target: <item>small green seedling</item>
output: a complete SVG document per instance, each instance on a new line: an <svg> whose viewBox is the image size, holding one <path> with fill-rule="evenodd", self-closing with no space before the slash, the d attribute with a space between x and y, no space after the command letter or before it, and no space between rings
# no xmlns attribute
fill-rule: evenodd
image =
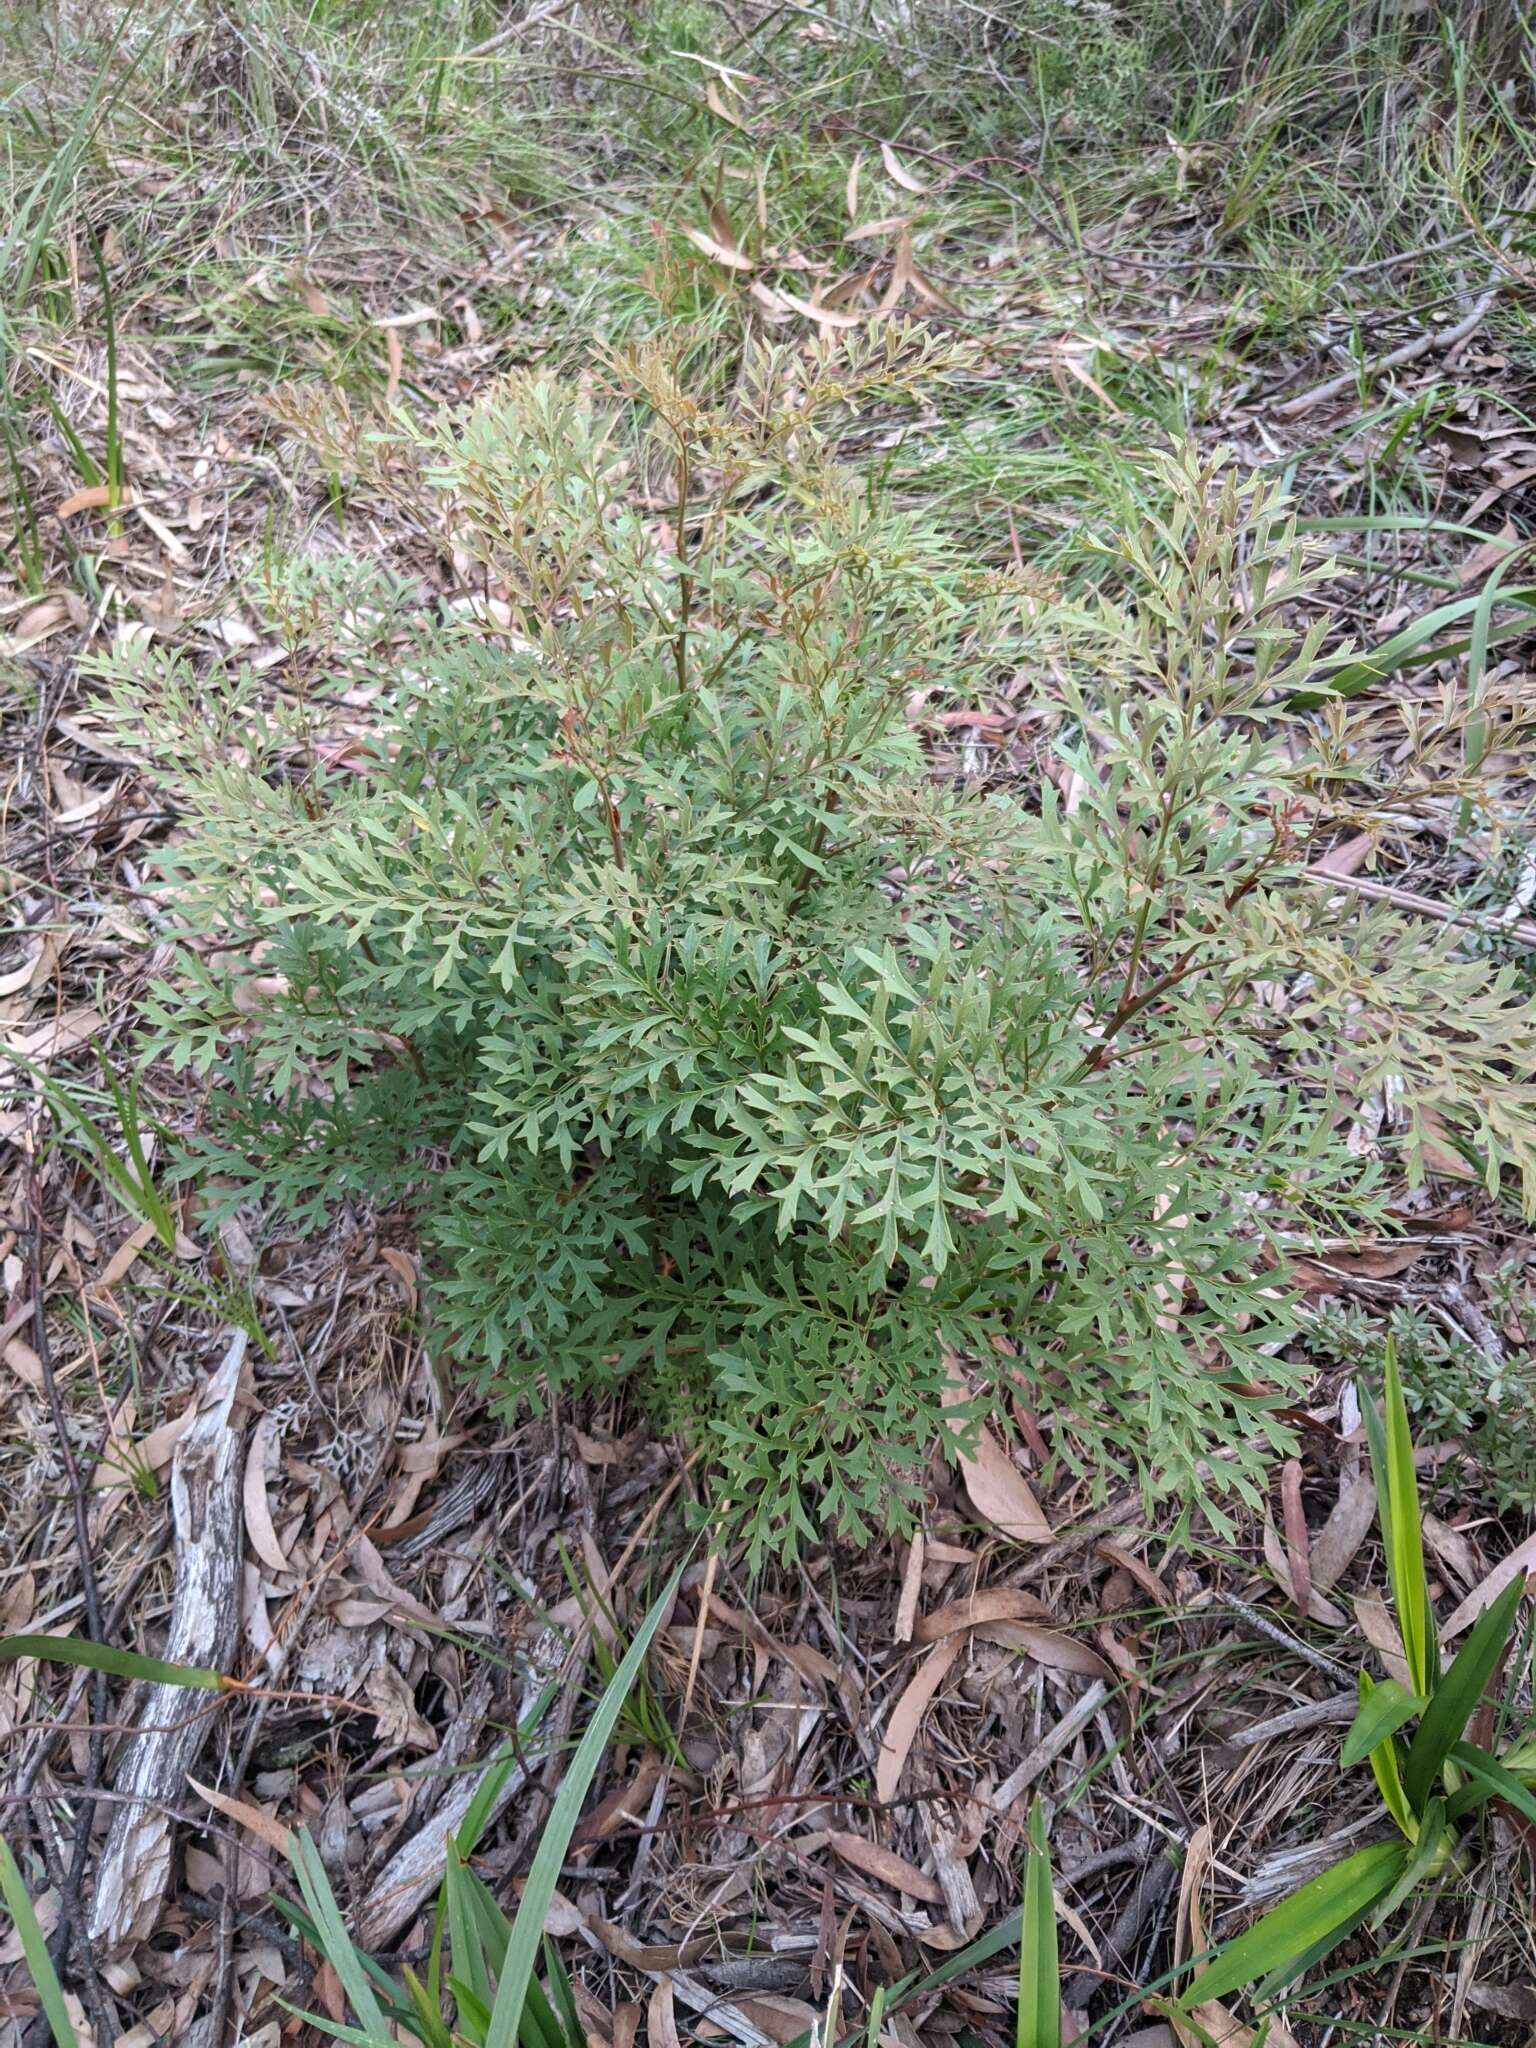
<svg viewBox="0 0 1536 2048"><path fill-rule="evenodd" d="M1391 1596L1412 1687L1360 1673L1360 1708L1345 1740L1340 1760L1346 1769L1367 1761L1400 1838L1371 1844L1307 1883L1216 1955L1183 2001L1214 1999L1254 1983L1261 1998L1285 1986L1365 1922L1378 1925L1455 1859L1458 1824L1496 1797L1536 1822L1536 1730L1528 1730L1499 1757L1466 1740L1466 1731L1509 1644L1525 1580L1521 1574L1483 1611L1448 1669L1442 1667L1422 1545L1422 1521L1408 1420L1394 1345L1386 1353L1384 1415L1367 1405L1365 1417Z"/></svg>
<svg viewBox="0 0 1536 2048"><path fill-rule="evenodd" d="M1019 1988L1015 2048L1061 2048L1061 1988L1052 1871L1038 1796L1031 1806L1020 1933Z"/></svg>
<svg viewBox="0 0 1536 2048"><path fill-rule="evenodd" d="M437 1904L424 1980L407 1967L399 1984L352 1941L315 1845L305 1832L291 1837L290 1853L304 1906L278 1901L280 1911L333 1966L358 2024L342 2024L308 2011L300 2015L310 2026L361 2048L397 2048L402 2039L427 2048L585 2048L586 2039L568 1975L543 1931L550 1903L585 1798L681 1577L678 1570L646 1617L605 1687L552 1807L515 1916L509 1920L470 1862L516 1756L508 1752L486 1773L451 1845ZM445 1996L455 2017L445 2019ZM542 1956L544 1983L535 1975Z"/></svg>

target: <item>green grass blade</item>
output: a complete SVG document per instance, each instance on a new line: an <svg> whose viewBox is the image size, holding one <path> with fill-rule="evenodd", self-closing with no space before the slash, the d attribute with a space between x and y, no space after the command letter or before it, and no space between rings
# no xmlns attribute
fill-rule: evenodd
<svg viewBox="0 0 1536 2048"><path fill-rule="evenodd" d="M1448 1802L1448 1811L1454 1819L1495 1797L1502 1799L1526 1819L1536 1823L1536 1795L1497 1760L1473 1745L1458 1742L1451 1747L1450 1759L1473 1781L1480 1796L1470 1800L1465 1797L1465 1788Z"/></svg>
<svg viewBox="0 0 1536 2048"><path fill-rule="evenodd" d="M1422 1524L1411 1438L1393 1339L1387 1339L1383 1416L1378 1416L1371 1401L1363 1407L1391 1590L1413 1689L1425 1697L1431 1696L1440 1677L1435 1621L1429 1599L1422 1541Z"/></svg>
<svg viewBox="0 0 1536 2048"><path fill-rule="evenodd" d="M1368 1761L1383 1801L1402 1834L1410 1841L1417 1840L1418 1823L1403 1786L1399 1745L1394 1738L1389 1738L1370 1751Z"/></svg>
<svg viewBox="0 0 1536 2048"><path fill-rule="evenodd" d="M1435 607L1379 645L1329 674L1320 670L1316 678L1324 693L1351 697L1384 680L1400 668L1443 658L1450 650L1440 639L1446 628L1468 619L1475 630L1479 608L1488 606L1482 592ZM1536 586L1522 585L1498 593L1499 603L1536 610ZM1299 706L1322 700L1317 691L1309 688L1296 693L1291 702ZM1484 653L1492 632L1485 623L1481 636Z"/></svg>
<svg viewBox="0 0 1536 2048"><path fill-rule="evenodd" d="M1022 1910L1015 2048L1061 2048L1061 2007L1058 1941L1051 1866L1038 1796L1031 1805Z"/></svg>
<svg viewBox="0 0 1536 2048"><path fill-rule="evenodd" d="M322 1952L334 1968L367 2040L382 2048L394 2048L394 2035L377 2000L361 1960L343 1920L318 1851L306 1830L293 1834L290 1855L301 1890L317 1932Z"/></svg>
<svg viewBox="0 0 1536 2048"><path fill-rule="evenodd" d="M521 1899L491 2015L485 2048L514 2048L528 1985L536 1966L544 1925L557 1881L588 1790L629 1692L641 1671L652 1640L682 1577L680 1565L636 1634L617 1672L608 1684L577 1749L548 1818Z"/></svg>
<svg viewBox="0 0 1536 2048"><path fill-rule="evenodd" d="M220 1672L173 1663L129 1650L82 1639L39 1635L21 1635L0 1639L0 1663L13 1662L26 1658L89 1668L125 1679L213 1691L227 1691L232 1683Z"/></svg>
<svg viewBox="0 0 1536 2048"><path fill-rule="evenodd" d="M483 1945L471 1902L467 1867L457 1855L450 1855L445 1866L443 1885L447 1908L448 1937L452 1980L468 1987L488 2011L493 1993Z"/></svg>
<svg viewBox="0 0 1536 2048"><path fill-rule="evenodd" d="M449 1975L449 1989L454 1999L457 2013L457 2032L478 2048L483 2048L491 2021L491 2008L489 2002L481 1998L473 1987L457 1976Z"/></svg>
<svg viewBox="0 0 1536 2048"><path fill-rule="evenodd" d="M1411 1853L1407 1842L1378 1843L1354 1854L1299 1889L1218 1953L1180 2002L1185 2006L1223 1997L1258 1980L1289 1979L1356 1928L1398 1881Z"/></svg>
<svg viewBox="0 0 1536 2048"><path fill-rule="evenodd" d="M1346 1737L1341 1756L1342 1768L1351 1769L1365 1759L1409 1720L1425 1711L1426 1702L1422 1697L1409 1692L1395 1680L1373 1681L1363 1670L1360 1674L1361 1705Z"/></svg>
<svg viewBox="0 0 1536 2048"><path fill-rule="evenodd" d="M1401 1876L1374 1911L1373 1925L1380 1927L1412 1896L1419 1886L1437 1867L1447 1829L1447 1812L1445 1802L1437 1797L1428 1801L1419 1824L1418 1833Z"/></svg>
<svg viewBox="0 0 1536 2048"><path fill-rule="evenodd" d="M565 2048L585 2048L586 2035L580 2019L570 1978L552 1942L546 1934L543 1945L546 1974L553 2004L558 2012L565 2030Z"/></svg>
<svg viewBox="0 0 1536 2048"><path fill-rule="evenodd" d="M47 1941L9 1844L0 1836L0 1894L16 1928L23 1955L57 2048L78 2048L77 2037L47 1945Z"/></svg>
<svg viewBox="0 0 1536 2048"><path fill-rule="evenodd" d="M1523 1578L1518 1577L1481 1613L1471 1633L1434 1691L1408 1753L1404 1771L1404 1789L1416 1809L1423 1806L1453 1746L1461 1739L1506 1648L1523 1591Z"/></svg>
<svg viewBox="0 0 1536 2048"><path fill-rule="evenodd" d="M411 2003L413 2017L410 2025L427 2048L453 2048L453 2035L441 2016L440 2002L434 1999L409 1965L402 1967L402 1975Z"/></svg>
<svg viewBox="0 0 1536 2048"><path fill-rule="evenodd" d="M511 1935L511 1922L476 1873L465 1866L462 1874L469 1910L490 1976L499 1980Z"/></svg>

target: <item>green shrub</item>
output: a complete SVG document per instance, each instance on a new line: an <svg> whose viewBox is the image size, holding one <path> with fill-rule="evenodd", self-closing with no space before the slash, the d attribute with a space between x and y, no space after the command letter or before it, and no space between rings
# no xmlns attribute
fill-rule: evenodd
<svg viewBox="0 0 1536 2048"><path fill-rule="evenodd" d="M657 352L609 359L614 405L525 376L424 443L331 429L330 466L361 465L481 563L502 627L441 617L343 564L289 575L292 653L280 690L151 656L117 684L120 716L154 735L188 824L168 856L178 921L203 935L153 1012L172 1057L218 1076L186 1169L312 1223L342 1196L412 1205L424 1245L439 1344L505 1401L623 1385L705 1450L713 1506L762 1551L909 1523L946 1417L947 1353L1029 1403L1066 1466L1185 1499L1254 1498L1296 1381L1277 1354L1294 1324L1267 1249L1275 1235L1371 1212L1378 1173L1343 1141L1358 1095L1389 1076L1501 1170L1534 1165L1525 1103L1494 1062L1536 1050L1536 1027L1489 976L1390 916L1297 884L1303 775L1256 716L1314 665L1286 622L1315 579L1272 491L1180 458L1148 459L1166 511L1107 554L1102 602L1068 614L1022 577L976 576L941 534L837 465L836 442L855 411L904 403L953 367L937 344L896 329L816 354L764 350L720 412L695 405ZM929 771L912 708L992 697L1007 679L1054 736L1050 778L980 796ZM364 757L331 746L343 692L370 692L375 735Z"/></svg>
<svg viewBox="0 0 1536 2048"><path fill-rule="evenodd" d="M1408 1410L1423 1442L1457 1444L1475 1469L1482 1494L1502 1510L1520 1513L1536 1508L1536 1356L1521 1346L1502 1358L1459 1329L1409 1304L1397 1304L1380 1323L1356 1304L1324 1302L1307 1340L1318 1355L1356 1369L1371 1389L1383 1380L1387 1344L1395 1345ZM1502 1269L1492 1290L1496 1310L1506 1310L1529 1329L1536 1307L1517 1263Z"/></svg>

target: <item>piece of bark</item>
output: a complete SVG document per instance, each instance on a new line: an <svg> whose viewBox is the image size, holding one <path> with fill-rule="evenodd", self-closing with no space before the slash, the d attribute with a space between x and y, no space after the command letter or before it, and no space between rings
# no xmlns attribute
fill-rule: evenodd
<svg viewBox="0 0 1536 2048"><path fill-rule="evenodd" d="M235 1648L239 1611L241 1427L235 1416L235 1401L247 1346L246 1332L236 1331L222 1362L200 1392L197 1414L175 1448L170 1480L175 1569L171 1619L163 1656L168 1662L226 1670ZM172 1823L168 1811L185 1801L186 1777L214 1724L207 1693L159 1683L145 1689L134 1732L124 1744L113 1790L127 1802L118 1806L100 1862L88 1922L89 1936L106 1959L149 1937L157 1925L171 1867Z"/></svg>

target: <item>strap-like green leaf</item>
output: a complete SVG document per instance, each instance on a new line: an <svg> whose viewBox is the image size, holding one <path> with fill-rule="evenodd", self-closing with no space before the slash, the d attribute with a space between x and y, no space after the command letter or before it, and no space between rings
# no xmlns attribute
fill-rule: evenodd
<svg viewBox="0 0 1536 2048"><path fill-rule="evenodd" d="M1271 1910L1250 1929L1221 1950L1180 2001L1187 2007L1224 1996L1260 1979L1287 1981L1359 1925L1396 1884L1411 1854L1408 1843L1396 1841L1370 1845L1321 1874Z"/></svg>
<svg viewBox="0 0 1536 2048"><path fill-rule="evenodd" d="M1061 2004L1058 1942L1051 1866L1038 1796L1031 1806L1026 1857L1019 1958L1019 1992L1016 2025L1016 2048L1061 2048Z"/></svg>
<svg viewBox="0 0 1536 2048"><path fill-rule="evenodd" d="M306 1831L301 1830L291 1836L290 1858L306 1905L317 1930L321 1950L336 1972L366 2038L377 2048L394 2048L395 2038L370 1983L361 1956L353 1944L336 1901L318 1849Z"/></svg>
<svg viewBox="0 0 1536 2048"><path fill-rule="evenodd" d="M24 1958L57 2048L78 2048L77 2038L48 1949L47 1942L20 1871L7 1842L0 1837L0 1894L17 1930Z"/></svg>
<svg viewBox="0 0 1536 2048"><path fill-rule="evenodd" d="M1428 1801L1418 1825L1418 1834L1401 1876L1374 1910L1371 1924L1381 1927L1413 1893L1446 1853L1447 1809L1443 1799L1435 1797Z"/></svg>
<svg viewBox="0 0 1536 2048"><path fill-rule="evenodd" d="M1348 697L1375 685L1400 668L1440 658L1454 650L1441 639L1446 629L1475 616L1485 601L1481 592L1449 601L1426 612L1377 647L1329 673L1318 674L1324 690L1304 689L1294 693L1290 701L1297 709L1321 701L1325 691ZM1498 593L1498 601L1528 610L1536 606L1536 588L1518 586ZM1453 644L1458 647L1467 645L1465 636ZM1528 624L1522 623L1521 630L1529 631Z"/></svg>
<svg viewBox="0 0 1536 2048"><path fill-rule="evenodd" d="M1360 1674L1360 1707L1346 1737L1341 1754L1341 1764L1345 1769L1353 1768L1371 1754L1409 1720L1425 1711L1426 1701L1391 1678L1375 1683L1363 1670Z"/></svg>
<svg viewBox="0 0 1536 2048"><path fill-rule="evenodd" d="M167 1662L132 1651L79 1638L44 1635L19 1635L0 1639L0 1662L12 1662L27 1658L89 1668L131 1680L213 1691L230 1690L230 1681L217 1671Z"/></svg>
<svg viewBox="0 0 1536 2048"><path fill-rule="evenodd" d="M1403 1774L1405 1792L1416 1810L1422 1808L1454 1744L1460 1741L1507 1644L1523 1589L1523 1577L1517 1577L1481 1614L1460 1651L1435 1688L1408 1753Z"/></svg>
<svg viewBox="0 0 1536 2048"><path fill-rule="evenodd" d="M1456 1794L1448 1803L1448 1812L1455 1818L1495 1796L1499 1797L1527 1819L1536 1822L1536 1795L1497 1760L1481 1749L1469 1744L1458 1742L1452 1746L1449 1757L1475 1784ZM1473 1799L1466 1798L1466 1791L1475 1789L1481 1796Z"/></svg>
<svg viewBox="0 0 1536 2048"><path fill-rule="evenodd" d="M1417 1840L1418 1822L1407 1798L1402 1782L1399 1746L1395 1738L1390 1738L1370 1751L1368 1761L1384 1803L1403 1835L1410 1841Z"/></svg>
<svg viewBox="0 0 1536 2048"><path fill-rule="evenodd" d="M527 1988L537 1962L544 1925L559 1875L588 1790L624 1704L642 1669L647 1651L677 1588L683 1567L679 1566L636 1634L620 1666L606 1688L575 1753L544 1828L519 1905L486 2034L484 2048L515 2048Z"/></svg>
<svg viewBox="0 0 1536 2048"><path fill-rule="evenodd" d="M1363 1407L1393 1603L1414 1690L1429 1698L1440 1676L1434 1615L1429 1600L1422 1541L1422 1523L1410 1433L1397 1362L1395 1341L1387 1339L1383 1417L1368 1400Z"/></svg>

